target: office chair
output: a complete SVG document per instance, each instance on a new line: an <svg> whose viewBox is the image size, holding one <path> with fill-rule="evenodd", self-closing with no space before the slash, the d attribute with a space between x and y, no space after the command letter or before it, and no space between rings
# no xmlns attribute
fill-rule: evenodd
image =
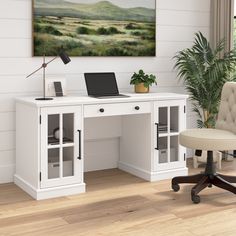
<svg viewBox="0 0 236 236"><path fill-rule="evenodd" d="M192 201L196 204L200 202L200 198L198 193L207 187L211 187L213 185L231 192L236 194L236 186L230 183L236 183L236 176L228 176L216 173L216 169L213 160L213 151L222 150L236 150L236 82L227 82L223 87L217 122L216 123L216 129L189 129L184 131L180 133L179 137L179 141L181 145L192 149L207 150L207 162L206 167L204 172L196 175L188 176L184 176L174 177L172 180L172 189L176 192L180 190L179 184L184 183L195 183L196 185L192 188L191 193L191 197Z"/></svg>

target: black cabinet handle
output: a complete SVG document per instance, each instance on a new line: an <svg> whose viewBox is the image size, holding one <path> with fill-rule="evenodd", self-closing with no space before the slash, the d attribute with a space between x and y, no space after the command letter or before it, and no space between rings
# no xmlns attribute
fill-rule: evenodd
<svg viewBox="0 0 236 236"><path fill-rule="evenodd" d="M140 107L139 106L135 106L135 110L140 110Z"/></svg>
<svg viewBox="0 0 236 236"><path fill-rule="evenodd" d="M105 111L103 110L105 109L101 108L98 110L102 113Z"/></svg>
<svg viewBox="0 0 236 236"><path fill-rule="evenodd" d="M155 123L157 129L156 134L157 134L156 139L156 146L155 150L159 150L159 124L157 123Z"/></svg>
<svg viewBox="0 0 236 236"><path fill-rule="evenodd" d="M81 130L77 130L79 134L79 155L77 159L81 160L82 159L81 154Z"/></svg>

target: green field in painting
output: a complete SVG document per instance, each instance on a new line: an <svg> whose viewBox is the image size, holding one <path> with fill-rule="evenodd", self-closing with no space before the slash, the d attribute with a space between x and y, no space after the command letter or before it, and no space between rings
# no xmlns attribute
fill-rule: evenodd
<svg viewBox="0 0 236 236"><path fill-rule="evenodd" d="M234 30L233 35L234 37L233 36L234 40L234 51L236 48L236 19L234 19Z"/></svg>
<svg viewBox="0 0 236 236"><path fill-rule="evenodd" d="M34 56L41 56L45 50L46 56L53 56L57 54L58 50L62 47L71 56L155 56L155 11L151 9L141 8L124 9L116 6L107 1L99 2L95 4L74 4L61 0L59 7L53 7L52 0L37 0L35 5L34 20Z"/></svg>
<svg viewBox="0 0 236 236"><path fill-rule="evenodd" d="M35 50L34 52L35 56L42 55L45 46L46 55L50 56L55 55L62 46L71 56L84 56L88 55L101 56L155 56L155 25L151 23L136 23L116 21L94 20L81 20L77 18L67 18L59 19L55 17L40 17L35 20L34 29L35 29L34 40Z"/></svg>

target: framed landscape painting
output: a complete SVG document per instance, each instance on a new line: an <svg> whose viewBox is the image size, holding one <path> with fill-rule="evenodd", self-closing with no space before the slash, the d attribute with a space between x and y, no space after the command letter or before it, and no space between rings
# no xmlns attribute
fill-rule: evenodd
<svg viewBox="0 0 236 236"><path fill-rule="evenodd" d="M106 1L96 0L33 0L33 52L34 56L41 56L44 54L47 56L56 56L61 47L67 52L69 56L155 56L156 50L156 11L155 0L110 0Z"/></svg>

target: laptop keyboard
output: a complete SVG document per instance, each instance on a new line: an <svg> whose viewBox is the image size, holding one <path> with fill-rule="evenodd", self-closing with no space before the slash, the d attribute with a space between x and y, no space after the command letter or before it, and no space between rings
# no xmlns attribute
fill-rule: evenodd
<svg viewBox="0 0 236 236"><path fill-rule="evenodd" d="M106 99L115 98L126 97L130 97L128 95L118 94L120 95L110 96L104 96L94 97L100 99Z"/></svg>

